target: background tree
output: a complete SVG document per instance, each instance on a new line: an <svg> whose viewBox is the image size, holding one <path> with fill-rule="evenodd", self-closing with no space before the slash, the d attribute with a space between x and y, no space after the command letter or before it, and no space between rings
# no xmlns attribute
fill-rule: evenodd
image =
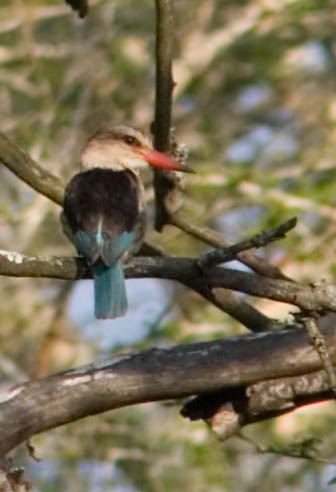
<svg viewBox="0 0 336 492"><path fill-rule="evenodd" d="M334 70L334 8L327 2L225 2L205 0L176 1L173 38L175 44L173 121L178 141L190 149L190 161L198 174L186 180L183 214L189 220L169 219L180 227L165 226L163 235L151 230L147 241L173 254L195 258L209 249L203 242L184 232L191 220L208 225L235 243L297 214L299 226L285 239L262 251L263 258L297 282L332 281L334 226L333 193L335 104L333 86ZM91 1L89 17L82 21L61 2L5 2L0 8L1 130L45 168L66 182L76 170L77 155L86 137L105 121L129 121L148 126L153 119L154 85L153 69L155 9L152 1ZM155 403L120 410L74 423L35 437L32 442L41 463L35 465L24 447L16 448L14 461L27 463L27 476L36 480L37 490L113 490L117 485L131 490L179 490L187 486L194 490L298 490L325 490L334 470L322 465L277 456L288 454L334 460L333 409L329 403L248 428L243 432L260 444L259 451L274 451L273 455L255 455L255 446L234 438L219 445L203 423L183 421L179 415L179 406ZM96 340L92 340L92 320L85 317L78 320L78 302L87 303L81 290L69 308L70 281L2 277L1 282L1 363L3 387L90 362L124 349L100 334L106 332L102 324L96 327ZM2 249L30 255L72 255L73 250L61 232L58 222L59 207L36 192L2 166L1 231ZM164 308L153 318L136 319L137 325L147 323L147 337L133 343L133 348L143 349L155 345L207 340L245 332L245 327L190 290L177 286L167 294ZM273 318L287 323L292 306L273 302L270 283L265 285L263 299L249 301L258 311L250 310L242 300L221 290L216 302L249 327L267 327ZM311 432L324 440L314 456L314 440L295 441ZM149 208L153 203L153 193L148 189ZM243 285L244 278L233 275ZM284 301L289 292L282 290ZM53 182L53 190L62 183ZM327 307L334 310L331 299Z"/></svg>

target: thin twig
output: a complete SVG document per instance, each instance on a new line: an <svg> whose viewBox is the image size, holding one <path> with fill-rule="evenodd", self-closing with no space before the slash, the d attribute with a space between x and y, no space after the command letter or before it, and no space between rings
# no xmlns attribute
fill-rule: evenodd
<svg viewBox="0 0 336 492"><path fill-rule="evenodd" d="M324 459L319 456L320 452L316 449L316 445L319 441L318 439L309 437L303 438L299 441L295 442L291 442L286 445L272 445L266 446L263 444L259 443L239 432L238 433L239 437L253 446L257 453L278 455L282 457L284 456L297 459L304 459L309 460L315 463L324 464L336 464L335 460Z"/></svg>
<svg viewBox="0 0 336 492"><path fill-rule="evenodd" d="M284 238L287 232L294 228L297 222L297 218L295 217L285 222L284 222L277 226L269 228L247 240L241 242L228 247L215 250L204 254L200 256L199 261L200 267L203 269L209 269L218 264L231 261L237 258L238 253L255 248L263 247L274 241Z"/></svg>
<svg viewBox="0 0 336 492"><path fill-rule="evenodd" d="M198 239L208 244L217 248L226 248L231 246L228 240L216 231L206 226L197 224L179 212L169 213L169 223ZM291 279L285 275L275 266L270 264L265 260L255 255L252 249L237 254L237 259L244 264L260 275L269 278L291 281Z"/></svg>
<svg viewBox="0 0 336 492"><path fill-rule="evenodd" d="M336 397L336 376L334 368L330 359L327 347L325 341L325 339L318 327L314 318L313 317L309 317L303 320L311 341L315 348L318 354L327 374L330 383L330 387Z"/></svg>

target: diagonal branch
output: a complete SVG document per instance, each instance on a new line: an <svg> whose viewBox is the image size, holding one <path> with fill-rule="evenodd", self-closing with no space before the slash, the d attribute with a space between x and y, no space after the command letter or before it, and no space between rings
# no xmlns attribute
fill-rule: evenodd
<svg viewBox="0 0 336 492"><path fill-rule="evenodd" d="M38 192L47 197L54 202L60 205L63 203L64 185L59 178L43 168L32 159L28 154L24 152L5 136L4 134L0 133L0 161L20 179L26 183Z"/></svg>
<svg viewBox="0 0 336 492"><path fill-rule="evenodd" d="M190 219L185 217L181 212L171 211L169 214L169 223L177 227L187 233L203 241L208 244L217 248L226 248L230 246L229 241L223 236L216 231L206 226L197 224ZM260 275L270 278L288 280L292 280L286 276L276 267L270 264L262 258L256 256L253 250L249 250L237 254L237 259Z"/></svg>
<svg viewBox="0 0 336 492"><path fill-rule="evenodd" d="M294 228L298 220L295 217L274 227L272 227L256 235L249 239L225 248L217 249L204 254L200 257L199 262L202 269L209 269L217 264L229 262L235 259L239 253L254 248L258 248L266 246L272 242L285 237L287 232Z"/></svg>

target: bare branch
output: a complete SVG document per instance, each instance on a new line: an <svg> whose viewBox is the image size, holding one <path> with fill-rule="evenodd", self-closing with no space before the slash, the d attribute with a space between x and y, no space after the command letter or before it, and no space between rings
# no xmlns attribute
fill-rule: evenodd
<svg viewBox="0 0 336 492"><path fill-rule="evenodd" d="M278 329L284 325L277 320L271 319L263 314L244 300L239 296L225 289L209 289L208 285L201 280L197 282L193 281L188 285L186 281L184 285L187 285L221 310L225 312L238 321L251 331L256 332ZM140 251L140 255L157 256L162 256L164 255L163 251L158 250L145 242Z"/></svg>
<svg viewBox="0 0 336 492"><path fill-rule="evenodd" d="M322 364L326 372L329 379L329 383L332 390L336 397L336 375L332 364L329 355L327 347L325 340L318 327L316 321L313 317L309 317L303 320L311 341L315 348L320 358Z"/></svg>
<svg viewBox="0 0 336 492"><path fill-rule="evenodd" d="M157 16L156 33L156 87L155 116L153 125L154 143L156 148L161 151L165 151L169 150L170 144L171 110L172 106L172 92L173 88L172 71L173 43L174 42L173 7L171 0L155 0Z"/></svg>
<svg viewBox="0 0 336 492"><path fill-rule="evenodd" d="M60 205L63 203L64 185L59 178L40 166L26 153L21 150L3 134L0 132L0 161L18 177L38 192L47 197L54 202Z"/></svg>
<svg viewBox="0 0 336 492"><path fill-rule="evenodd" d="M197 259L164 256L166 257L136 257L123 267L127 278L157 278L177 281L184 285L193 288L210 300L214 298L210 292L214 288L230 289L255 296L295 305L307 312L315 312L336 311L336 286L324 282L306 285L282 280L270 279L249 273L215 266L210 273L205 273L199 268ZM0 251L0 274L19 277L39 277L72 280L91 278L91 274L83 258L59 257L31 257L8 251Z"/></svg>
<svg viewBox="0 0 336 492"><path fill-rule="evenodd" d="M202 269L209 269L217 264L224 263L234 260L239 253L250 249L263 247L274 241L285 237L287 232L294 228L297 222L296 218L289 219L290 220L257 234L249 239L225 248L215 250L204 254L200 257L199 262Z"/></svg>
<svg viewBox="0 0 336 492"><path fill-rule="evenodd" d="M214 230L203 225L197 224L190 219L185 217L182 213L172 211L169 215L169 223L179 228L189 234L203 241L208 244L217 248L226 248L230 246L230 244L225 237L218 233ZM288 280L292 280L286 276L276 267L270 264L262 258L256 256L253 250L249 250L237 254L237 259L260 275L270 278Z"/></svg>
<svg viewBox="0 0 336 492"><path fill-rule="evenodd" d="M271 330L276 328L280 328L281 323L266 316L249 304L239 296L228 290L224 289L209 289L208 285L205 282L201 276L198 280L194 279L189 284L186 280L184 284L197 292L206 299L220 309L225 312L238 321L251 331L256 332Z"/></svg>
<svg viewBox="0 0 336 492"><path fill-rule="evenodd" d="M220 390L234 393L236 388L254 385L256 381L302 375L321 369L321 362L316 352L309 342L305 328L289 328L280 331L234 337L228 339L177 346L166 349L151 349L138 353L121 356L105 362L87 366L43 379L23 383L0 393L0 456L2 457L20 443L45 430L111 409L142 402L184 397L189 395ZM319 326L328 343L331 360L336 361L336 342L335 315L329 315L319 321ZM264 405L257 413L254 406L254 420L270 417L270 411L265 398ZM312 394L311 387L306 385L306 399ZM319 396L314 394L311 401ZM249 391L250 398L253 392ZM283 404L280 410L284 410Z"/></svg>
<svg viewBox="0 0 336 492"><path fill-rule="evenodd" d="M239 271L218 267L211 270L211 276L208 277L210 287L221 287L238 291L257 297L262 297L278 301L295 305L308 312L336 311L336 286L323 282L309 285L296 283L297 282L267 278L257 275Z"/></svg>
<svg viewBox="0 0 336 492"><path fill-rule="evenodd" d="M87 278L91 278L91 273L86 263L82 258L60 257L30 257L16 253L0 250L0 274L9 276L26 277L54 278L68 280L74 280ZM224 289L214 289L213 293L203 281L201 276L198 280L196 276L189 283L186 277L184 284L193 289L220 309L226 312L253 331L264 331L268 329L274 328L274 322L238 297L229 292L224 295ZM144 274L147 277L146 272L141 265L141 259L140 257L135 260L141 268L132 268L130 263L125 268L127 276L134 276L138 278ZM144 257L145 263L148 265L148 258ZM161 259L166 257L159 256ZM159 278L163 278L160 274Z"/></svg>
<svg viewBox="0 0 336 492"><path fill-rule="evenodd" d="M172 74L172 65L174 34L174 22L172 0L155 0L156 10L156 86L155 113L154 122L152 126L152 131L154 135L154 147L159 150L165 152L169 151L170 145L170 133L173 83ZM170 179L165 173L155 169L154 176L155 202L156 208L155 228L160 232L168 219L165 202L169 193L174 187L173 173Z"/></svg>

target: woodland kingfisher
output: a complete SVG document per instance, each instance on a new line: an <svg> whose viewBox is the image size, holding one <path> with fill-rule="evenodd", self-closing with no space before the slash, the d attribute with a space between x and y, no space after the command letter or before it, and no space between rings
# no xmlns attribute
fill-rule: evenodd
<svg viewBox="0 0 336 492"><path fill-rule="evenodd" d="M142 183L139 172L149 164L163 169L190 172L190 168L180 163L173 158L153 149L150 139L134 127L121 126L109 126L98 131L89 139L80 156L81 171L74 175L66 187L61 220L64 232L74 244L79 255L83 256L91 268L94 284L95 317L99 319L122 317L127 311L127 300L122 262L128 254L133 254L138 251L143 241L146 217Z"/></svg>

